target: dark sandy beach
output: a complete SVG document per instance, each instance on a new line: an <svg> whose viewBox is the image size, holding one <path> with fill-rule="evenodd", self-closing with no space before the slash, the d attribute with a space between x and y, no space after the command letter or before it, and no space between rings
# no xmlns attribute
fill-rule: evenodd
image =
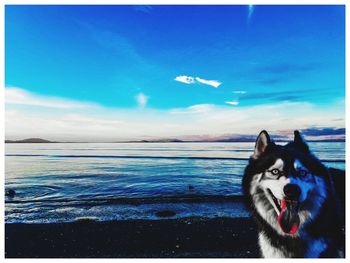
<svg viewBox="0 0 350 263"><path fill-rule="evenodd" d="M184 219L142 220L104 222L82 221L73 223L53 224L5 224L5 231L6 240L5 245L5 258L12 258L122 258L156 258L169 257L174 258L178 257L195 258L229 258L233 257L244 258L259 257L259 250L257 244L257 236L256 227L253 221L247 218L217 218L213 219L188 218Z"/></svg>

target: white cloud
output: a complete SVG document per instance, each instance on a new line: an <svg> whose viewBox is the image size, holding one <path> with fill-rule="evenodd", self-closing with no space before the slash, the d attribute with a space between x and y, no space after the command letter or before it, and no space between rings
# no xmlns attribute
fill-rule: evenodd
<svg viewBox="0 0 350 263"><path fill-rule="evenodd" d="M188 116L193 114L194 115L198 114L207 113L213 110L216 106L213 104L198 104L183 108L179 108L171 109L169 110L169 114L175 115L177 114L181 115L182 114L188 115Z"/></svg>
<svg viewBox="0 0 350 263"><path fill-rule="evenodd" d="M136 99L137 102L139 107L142 108L144 108L147 104L149 97L145 95L145 94L141 92L142 93L137 94Z"/></svg>
<svg viewBox="0 0 350 263"><path fill-rule="evenodd" d="M197 79L195 80L203 84L212 86L216 88L220 86L222 83L216 80L206 80L198 77L194 78Z"/></svg>
<svg viewBox="0 0 350 263"><path fill-rule="evenodd" d="M240 103L237 101L227 101L224 103L231 105L237 105Z"/></svg>
<svg viewBox="0 0 350 263"><path fill-rule="evenodd" d="M186 76L185 75L181 76L178 76L173 80L187 84L191 84L200 83L206 85L212 86L213 87L218 88L222 83L216 80L209 80L203 79L199 77Z"/></svg>
<svg viewBox="0 0 350 263"><path fill-rule="evenodd" d="M192 111L194 113L205 113L209 112L216 107L214 106L216 105L208 104L196 104L198 105L194 105L187 108Z"/></svg>
<svg viewBox="0 0 350 263"><path fill-rule="evenodd" d="M71 100L61 98L45 96L35 94L19 88L13 87L5 87L5 104L12 104L32 106L52 108L59 108L63 109L76 108L80 108L89 107L93 105L97 106L97 104L90 103Z"/></svg>
<svg viewBox="0 0 350 263"><path fill-rule="evenodd" d="M185 75L181 76L178 76L173 80L187 84L193 84L195 83L195 79L193 77L189 76L184 76Z"/></svg>
<svg viewBox="0 0 350 263"><path fill-rule="evenodd" d="M232 133L247 134L257 134L261 129L266 129L270 132L285 130L302 129L317 126L323 126L344 127L344 118L345 100L331 102L326 106L318 107L312 104L303 102L283 102L275 104L269 104L246 107L231 107L227 105L220 106L211 104L198 104L183 108L161 110L147 107L141 111L137 108L131 109L114 108L99 106L58 98L46 96L44 102L41 96L34 95L24 90L20 92L6 96L5 125L6 139L20 139L34 137L40 137L45 139L61 141L89 141L93 142L146 139L151 138L164 138L206 134L228 134ZM140 105L146 105L148 100L143 98ZM85 107L75 107L81 105Z"/></svg>

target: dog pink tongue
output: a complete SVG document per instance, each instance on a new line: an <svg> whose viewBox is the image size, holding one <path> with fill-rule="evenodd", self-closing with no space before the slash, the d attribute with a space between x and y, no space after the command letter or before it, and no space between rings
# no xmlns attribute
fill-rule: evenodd
<svg viewBox="0 0 350 263"><path fill-rule="evenodd" d="M278 222L281 228L285 233L293 235L294 234L298 231L300 220L298 214L298 209L296 204L292 202L291 202L284 199L281 202L281 211L278 217Z"/></svg>

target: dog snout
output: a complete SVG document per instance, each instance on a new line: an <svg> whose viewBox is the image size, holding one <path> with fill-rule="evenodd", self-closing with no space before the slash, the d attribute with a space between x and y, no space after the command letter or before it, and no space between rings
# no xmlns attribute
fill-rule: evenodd
<svg viewBox="0 0 350 263"><path fill-rule="evenodd" d="M295 184L288 184L286 185L285 185L283 190L286 197L291 200L299 200L300 194L301 194L301 190L299 186Z"/></svg>

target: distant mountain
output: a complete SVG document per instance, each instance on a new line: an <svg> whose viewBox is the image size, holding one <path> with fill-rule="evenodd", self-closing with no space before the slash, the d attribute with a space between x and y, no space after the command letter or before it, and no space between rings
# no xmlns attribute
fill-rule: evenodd
<svg viewBox="0 0 350 263"><path fill-rule="evenodd" d="M129 141L127 142L138 143L156 143L179 142L190 143L199 142L255 142L257 135L228 134L224 135L196 135L179 137L182 139L172 138L165 138L145 140ZM306 138L307 142L345 142L345 137L341 136L307 136ZM293 138L285 135L271 134L271 136L275 142L287 142L293 140Z"/></svg>
<svg viewBox="0 0 350 263"><path fill-rule="evenodd" d="M247 136L241 135L243 136L224 137L226 136L212 136L208 137L204 136L190 136L179 139L169 138L164 138L147 140L127 141L129 143L170 143L174 142L179 143L186 143L207 142L255 142L256 138L256 135L245 135Z"/></svg>
<svg viewBox="0 0 350 263"><path fill-rule="evenodd" d="M177 139L173 139L169 138L171 139L157 139L147 140L131 141L126 141L129 143L160 143L177 142L185 142L185 141Z"/></svg>
<svg viewBox="0 0 350 263"><path fill-rule="evenodd" d="M43 139L39 138L27 138L29 139L17 140L5 140L5 143L56 143L56 142Z"/></svg>

